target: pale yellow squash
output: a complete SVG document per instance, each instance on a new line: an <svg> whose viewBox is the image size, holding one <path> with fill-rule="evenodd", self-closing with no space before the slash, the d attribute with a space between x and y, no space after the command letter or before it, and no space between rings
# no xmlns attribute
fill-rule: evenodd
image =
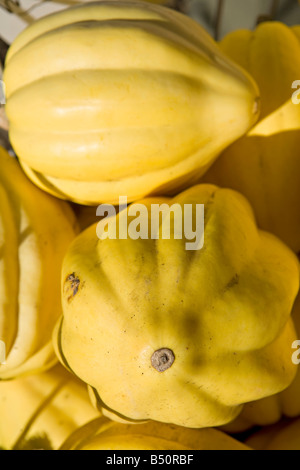
<svg viewBox="0 0 300 470"><path fill-rule="evenodd" d="M51 337L53 326L61 313L60 294L60 276L62 261L68 247L78 232L78 224L70 205L66 202L55 198L37 188L25 175L16 159L8 154L6 150L0 147L0 318L0 380L12 378L48 367L57 361L52 345Z"/></svg>
<svg viewBox="0 0 300 470"><path fill-rule="evenodd" d="M197 185L172 198L147 198L139 202L148 210L139 219L139 223L149 222L147 238L111 238L109 231L105 239L98 239L97 224L91 226L77 237L71 245L64 259L62 273L62 298L63 314L54 331L54 343L57 354L63 364L89 385L99 409L118 420L154 420L189 427L203 427L221 425L232 421L241 411L243 404L280 392L290 384L295 376L298 367L291 362L291 344L297 338L290 315L299 287L299 261L292 251L273 235L257 229L252 209L244 197L237 192L210 185ZM178 204L181 209L188 203L196 211L196 204L204 204L204 246L200 249L186 250L187 238L162 238L162 221L150 235L153 225L152 206L163 204ZM137 222L130 211L134 205L116 215L117 233L120 227L129 231L131 224Z"/></svg>
<svg viewBox="0 0 300 470"><path fill-rule="evenodd" d="M218 430L209 428L196 430L152 421L145 424L121 424L113 422L104 417L93 420L72 433L61 446L59 450L183 450L250 450L249 447L230 436ZM188 462L186 453L182 453L181 460L176 461L176 456L180 458L180 454L175 456L175 460L172 455L166 460L165 454L159 458L155 455L152 456L157 458L157 464L162 464L162 457L166 463L181 464L191 464L195 462L195 457L191 454ZM115 455L111 454L108 456L113 459ZM119 457L116 453L115 457Z"/></svg>
<svg viewBox="0 0 300 470"><path fill-rule="evenodd" d="M252 78L223 54L210 36L196 21L172 9L145 2L116 1L112 0L80 5L37 20L21 33L12 44L7 55L4 71L7 99L5 108L9 123L9 134L12 145L25 171L35 184L58 197L89 205L107 202L117 204L119 195L126 195L130 201L155 193L161 194L177 191L199 178L223 149L247 131L257 120L259 111L258 90Z"/></svg>
<svg viewBox="0 0 300 470"><path fill-rule="evenodd" d="M256 426L268 426L279 422L283 419L288 419L295 418L300 416L300 369L298 366L296 376L291 384L284 391L266 398L246 404L237 419L221 428L227 432L241 432ZM300 294L298 294L291 313L297 333L297 340L300 340ZM300 345L296 343L291 345L290 353L291 361L293 361L298 365L300 361Z"/></svg>
<svg viewBox="0 0 300 470"><path fill-rule="evenodd" d="M0 381L0 447L6 450L56 450L73 431L98 416L99 412L93 407L89 399L86 387L83 383L67 371L61 365L57 364L50 370L9 381Z"/></svg>

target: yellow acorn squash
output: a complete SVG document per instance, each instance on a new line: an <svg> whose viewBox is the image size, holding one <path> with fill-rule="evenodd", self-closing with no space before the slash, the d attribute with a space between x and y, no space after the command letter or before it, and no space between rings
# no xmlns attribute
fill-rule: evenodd
<svg viewBox="0 0 300 470"><path fill-rule="evenodd" d="M251 450L249 447L230 436L218 430L209 428L205 429L190 429L177 426L152 421L144 424L121 424L113 422L105 417L101 417L90 422L76 430L70 435L62 445L59 450ZM182 454L181 460L176 461L176 456L163 457L153 456L153 463L160 464L164 463L185 464L192 463L192 461L185 460L188 456ZM113 454L111 457L113 463Z"/></svg>
<svg viewBox="0 0 300 470"><path fill-rule="evenodd" d="M197 185L172 198L147 198L122 210L109 220L115 222L118 234L122 227L122 237L113 238L111 228L100 238L97 224L92 225L80 234L70 246L64 259L62 273L62 301L63 313L55 328L53 336L56 353L63 364L89 385L100 409L116 419L135 420L152 420L190 427L200 427L221 425L233 420L240 412L244 403L265 397L283 390L291 383L298 368L291 360L291 344L297 338L290 315L299 287L299 265L296 255L274 235L258 230L251 207L243 196L232 190L219 188L213 185ZM181 239L175 230L169 232L170 238L164 235L166 215L155 226L152 209L158 205L161 209L163 202L169 209L170 228L175 219L175 207L183 208L180 219L184 223L186 206L191 207L190 220L197 224L197 204L204 204L204 245L200 240L193 250L187 249L186 243L191 238L186 225ZM133 213L138 208L142 215L137 218L141 227L147 221L148 236L130 238L132 224L138 223Z"/></svg>
<svg viewBox="0 0 300 470"><path fill-rule="evenodd" d="M254 209L258 224L261 228L272 232L278 236L296 252L300 252L300 186L299 182L300 174L299 144L300 140L300 105L293 102L293 95L299 93L293 86L295 81L300 79L300 27L290 27L279 22L262 22L254 31L242 30L234 31L225 36L220 43L221 50L250 73L259 87L261 99L261 112L259 121L248 133L227 148L205 175L201 181L235 189L245 195Z"/></svg>
<svg viewBox="0 0 300 470"><path fill-rule="evenodd" d="M162 194L188 185L202 174L225 147L242 135L256 122L259 111L257 87L251 77L227 58L204 29L192 19L169 8L145 2L115 1L110 0L81 5L64 10L35 21L16 38L8 51L4 71L4 79L6 87L6 112L9 122L9 134L12 145L26 173L38 186L56 196L88 205L106 202L117 203L119 195L126 195L130 201L155 193Z"/></svg>
<svg viewBox="0 0 300 470"><path fill-rule="evenodd" d="M7 450L28 450L33 449L56 450L73 431L98 416L99 412L93 407L89 399L86 386L59 364L47 371L8 381L0 381L0 447Z"/></svg>
<svg viewBox="0 0 300 470"><path fill-rule="evenodd" d="M37 188L26 176L15 158L9 155L6 150L0 147L0 326L0 380L9 379L53 365L57 360L53 350L51 337L53 326L61 313L60 298L60 274L63 257L70 243L78 231L76 218L68 203L55 198Z"/></svg>

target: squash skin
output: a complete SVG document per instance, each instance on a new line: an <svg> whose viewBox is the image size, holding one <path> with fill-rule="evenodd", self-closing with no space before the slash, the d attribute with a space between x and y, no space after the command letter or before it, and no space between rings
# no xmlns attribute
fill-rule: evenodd
<svg viewBox="0 0 300 470"><path fill-rule="evenodd" d="M95 394L99 409L108 410L112 418L135 421L154 420L189 427L201 427L221 425L231 421L240 413L244 403L271 395L285 389L295 377L297 368L291 361L290 346L296 335L290 315L299 286L299 267L297 257L276 236L257 230L252 210L244 197L234 191L210 185L198 185L167 201L174 203L203 203L206 211L204 246L201 250L192 252L185 249L185 240L143 239L112 239L98 240L96 232L96 225L92 225L75 239L65 256L62 272L62 298L63 314L56 326L53 336L55 350L61 362L91 387ZM170 368L161 373L151 366L150 357L158 348L169 348L175 353L175 360ZM149 208L150 204L165 201L159 198L147 198L142 201ZM117 217L124 217L125 212L121 211ZM76 290L71 284L77 279Z"/></svg>
<svg viewBox="0 0 300 470"><path fill-rule="evenodd" d="M196 430L152 421L145 424L132 424L126 425L113 422L104 417L100 417L81 427L71 434L62 445L59 450L251 450L249 447L226 434L215 429L206 429Z"/></svg>
<svg viewBox="0 0 300 470"><path fill-rule="evenodd" d="M261 114L258 122L250 131L227 148L214 163L207 173L202 177L201 182L215 184L237 190L246 196L254 209L259 227L278 236L296 252L300 252L300 192L299 177L300 173L299 152L300 126L300 106L293 103L292 98L293 90L292 83L298 78L300 63L300 26L290 27L278 22L263 22L253 31L241 30L232 32L222 39L219 44L222 51L251 74L259 87L261 99Z"/></svg>
<svg viewBox="0 0 300 470"><path fill-rule="evenodd" d="M9 155L6 150L0 147L0 163L1 167L0 182L0 338L5 344L5 363L0 363L0 380L10 379L50 367L58 361L53 350L51 335L54 325L61 313L60 304L60 274L63 257L69 245L79 231L75 216L69 204L41 191L26 177L16 159Z"/></svg>
<svg viewBox="0 0 300 470"><path fill-rule="evenodd" d="M119 195L127 195L129 201L137 200L149 194L164 194L177 192L197 180L208 168L224 148L247 131L257 121L259 110L257 86L249 75L226 58L209 35L192 19L173 10L145 2L101 1L72 8L37 21L18 36L9 49L4 70L7 98L5 107L9 122L9 134L12 145L30 179L42 189L58 197L82 204L117 203Z"/></svg>
<svg viewBox="0 0 300 470"><path fill-rule="evenodd" d="M299 401L300 387L300 369L298 366L296 375L293 381L286 389L279 393L263 399L246 404L237 419L220 429L231 433L242 432L257 426L271 426L281 421L296 418L300 416L300 405ZM294 323L298 340L300 336L300 294L297 295L291 315ZM293 354L298 352L298 347L297 350L291 348L291 359Z"/></svg>
<svg viewBox="0 0 300 470"><path fill-rule="evenodd" d="M6 450L31 450L39 448L46 450L57 450L67 437L80 426L99 416L99 412L93 407L89 399L86 386L59 364L49 369L49 370L8 381L1 381L0 386L0 411L1 415L0 430L0 447Z"/></svg>

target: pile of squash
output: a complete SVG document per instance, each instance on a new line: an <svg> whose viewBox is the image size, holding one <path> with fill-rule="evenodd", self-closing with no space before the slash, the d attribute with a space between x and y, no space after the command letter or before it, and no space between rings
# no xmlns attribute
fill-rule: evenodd
<svg viewBox="0 0 300 470"><path fill-rule="evenodd" d="M252 30L236 30L217 43L196 21L170 7L139 0L100 0L68 8L36 20L17 36L7 52L3 76L10 150L0 147L0 448L7 450L233 450L300 449L300 373L298 368L300 339L300 158L300 108L295 81L300 78L300 27L267 20ZM203 207L203 228L200 239L190 243L197 230L177 232L176 222L187 223L186 213L197 221L198 208ZM169 207L169 237L164 235L165 214L153 225L152 207ZM128 203L117 206L121 197Z"/></svg>

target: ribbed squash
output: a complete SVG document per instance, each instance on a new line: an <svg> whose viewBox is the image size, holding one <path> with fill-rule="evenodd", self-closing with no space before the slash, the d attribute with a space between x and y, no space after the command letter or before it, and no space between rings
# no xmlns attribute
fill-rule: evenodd
<svg viewBox="0 0 300 470"><path fill-rule="evenodd" d="M153 420L189 427L200 427L221 425L233 420L240 412L244 403L265 397L283 390L292 382L297 370L291 359L291 344L297 338L290 315L299 287L299 267L296 255L273 235L257 229L251 207L242 195L229 189L222 189L212 185L197 185L172 198L146 198L138 203L147 209L139 219L141 226L147 220L149 232L156 228L149 238L98 238L97 224L89 227L74 240L64 258L62 273L62 298L63 314L54 331L54 343L57 354L63 364L89 385L99 408L113 418L131 420ZM162 238L163 220L155 227L152 223L152 205L164 203L168 205L179 204L184 219L184 206L189 203L194 211L191 217L195 225L196 204L204 204L204 246L200 249L186 250L187 234L181 240L171 231L171 239ZM117 234L120 227L130 230L131 223L136 223L130 207L116 215Z"/></svg>
<svg viewBox="0 0 300 470"><path fill-rule="evenodd" d="M60 274L63 257L69 245L78 231L76 218L68 203L55 198L37 188L26 176L15 158L9 155L6 150L0 147L0 326L1 351L0 380L9 379L50 366L57 360L53 350L51 336L53 327L61 313L60 298Z"/></svg>
<svg viewBox="0 0 300 470"><path fill-rule="evenodd" d="M244 136L226 149L203 178L202 182L211 183L237 190L245 195L253 207L260 227L277 235L296 252L300 252L300 164L299 153L300 131L300 105L294 104L291 96L298 91L292 87L295 80L299 79L300 61L300 26L290 27L279 22L262 22L254 31L240 30L229 33L220 43L221 50L237 63L246 69L252 75L259 87L261 99L261 113L259 122Z"/></svg>
<svg viewBox="0 0 300 470"><path fill-rule="evenodd" d="M9 134L12 145L26 173L39 187L59 197L88 205L106 202L116 204L120 195L126 195L129 202L153 193L163 194L188 185L202 174L224 148L247 131L257 120L259 110L257 86L249 75L226 58L205 30L192 19L169 8L144 2L102 1L82 5L58 12L34 22L17 37L9 49L4 70L4 79L6 86L6 112L9 122Z"/></svg>
<svg viewBox="0 0 300 470"><path fill-rule="evenodd" d="M145 424L121 424L113 422L104 417L92 421L76 430L68 437L59 450L250 450L249 447L226 434L216 429L190 429L172 425L160 423L152 421ZM181 463L183 464L183 460L185 456L183 453ZM174 460L174 464L179 463ZM109 457L113 458L113 454ZM184 463L188 464L188 460Z"/></svg>
<svg viewBox="0 0 300 470"><path fill-rule="evenodd" d="M13 380L0 382L0 447L7 450L30 450L35 449L56 450L74 430L100 415L90 402L85 385L62 367L58 364L49 370L44 372L33 374Z"/></svg>
<svg viewBox="0 0 300 470"><path fill-rule="evenodd" d="M298 366L296 375L292 383L284 391L266 398L246 404L237 419L222 428L227 432L241 432L256 426L267 426L276 423L285 418L294 418L300 416L300 369ZM293 319L298 339L300 338L300 294L298 294L291 314ZM295 348L295 345L291 345L290 353L291 359L298 363L300 358L299 345Z"/></svg>

